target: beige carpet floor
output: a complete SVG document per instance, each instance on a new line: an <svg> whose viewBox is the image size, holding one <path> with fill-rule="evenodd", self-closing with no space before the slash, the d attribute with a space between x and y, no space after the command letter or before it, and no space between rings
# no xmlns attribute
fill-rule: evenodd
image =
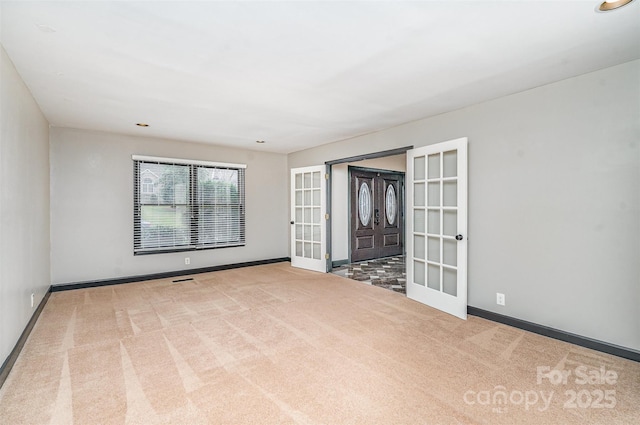
<svg viewBox="0 0 640 425"><path fill-rule="evenodd" d="M640 424L640 364L474 317L462 321L386 290L333 275L294 269L287 262L190 276L194 280L176 283L170 279L53 293L0 393L0 424L509 424Z"/></svg>

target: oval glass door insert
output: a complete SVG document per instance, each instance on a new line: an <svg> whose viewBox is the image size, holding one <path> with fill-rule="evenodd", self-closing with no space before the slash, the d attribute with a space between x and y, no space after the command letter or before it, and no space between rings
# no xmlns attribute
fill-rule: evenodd
<svg viewBox="0 0 640 425"><path fill-rule="evenodd" d="M394 187L392 184L387 187L385 198L385 212L387 220L390 225L394 224L397 214L397 201L396 192Z"/></svg>
<svg viewBox="0 0 640 425"><path fill-rule="evenodd" d="M371 219L372 205L371 195L369 187L367 183L363 182L359 189L358 198L358 206L359 218L363 226L367 226Z"/></svg>

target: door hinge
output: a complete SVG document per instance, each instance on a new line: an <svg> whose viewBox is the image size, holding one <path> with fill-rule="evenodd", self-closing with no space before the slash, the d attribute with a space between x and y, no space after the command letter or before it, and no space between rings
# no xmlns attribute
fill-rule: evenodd
<svg viewBox="0 0 640 425"><path fill-rule="evenodd" d="M327 173L325 173L325 180L329 180L329 174Z"/></svg>
<svg viewBox="0 0 640 425"><path fill-rule="evenodd" d="M325 254L325 258L327 261L330 257L328 253Z"/></svg>
<svg viewBox="0 0 640 425"><path fill-rule="evenodd" d="M325 215L325 220L329 220L330 215L327 213Z"/></svg>

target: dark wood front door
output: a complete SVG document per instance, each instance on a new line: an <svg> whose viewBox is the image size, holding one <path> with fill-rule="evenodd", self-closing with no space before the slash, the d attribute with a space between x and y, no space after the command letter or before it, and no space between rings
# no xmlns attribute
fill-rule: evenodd
<svg viewBox="0 0 640 425"><path fill-rule="evenodd" d="M360 169L355 167L349 167L350 175L350 197L351 261L354 262L403 254L403 187L404 173L379 170Z"/></svg>

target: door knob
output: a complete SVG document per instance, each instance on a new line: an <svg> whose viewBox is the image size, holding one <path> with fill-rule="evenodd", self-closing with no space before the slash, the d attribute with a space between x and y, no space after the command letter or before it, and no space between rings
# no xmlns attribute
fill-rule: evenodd
<svg viewBox="0 0 640 425"><path fill-rule="evenodd" d="M464 237L460 234L459 234L455 236L455 239L459 241L461 241L463 238Z"/></svg>
<svg viewBox="0 0 640 425"><path fill-rule="evenodd" d="M290 224L293 224L291 225L295 224L294 221L291 221Z"/></svg>

